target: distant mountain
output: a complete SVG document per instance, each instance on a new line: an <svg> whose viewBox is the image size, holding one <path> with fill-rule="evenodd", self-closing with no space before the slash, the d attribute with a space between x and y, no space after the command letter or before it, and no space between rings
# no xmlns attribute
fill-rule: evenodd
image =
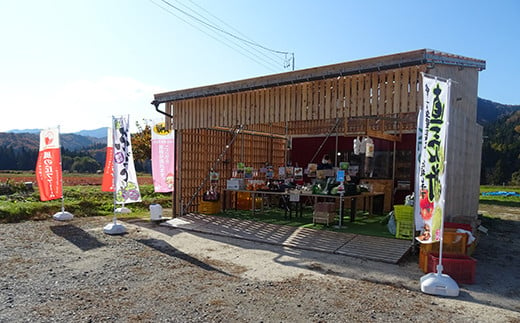
<svg viewBox="0 0 520 323"><path fill-rule="evenodd" d="M71 133L77 135L90 137L101 138L106 138L107 136L107 131L108 127L104 127L100 128L91 130L80 130L82 131ZM7 131L7 133L28 133L32 134L34 133L38 134L42 130L40 129L15 129Z"/></svg>
<svg viewBox="0 0 520 323"><path fill-rule="evenodd" d="M106 138L107 136L107 131L108 127L102 127L104 128L100 128L91 130L83 130L73 133L78 135L85 136L99 138Z"/></svg>
<svg viewBox="0 0 520 323"><path fill-rule="evenodd" d="M39 150L39 130L37 130L37 133L22 132L18 133L7 132L5 133L0 133L0 147L11 148L16 151L23 149L32 150Z"/></svg>
<svg viewBox="0 0 520 323"><path fill-rule="evenodd" d="M0 133L0 147L11 148L15 150L23 149L34 150L39 150L39 129L36 133L14 133L10 132L6 133ZM68 150L75 151L90 147L94 145L106 143L106 128L105 131L105 138L99 138L74 134L60 134L60 142L62 147Z"/></svg>
<svg viewBox="0 0 520 323"><path fill-rule="evenodd" d="M66 149L74 151L89 147L94 145L101 144L106 144L106 128L105 130L105 134L104 138L95 137L91 136L87 136L79 135L74 133L66 134L60 134L61 145Z"/></svg>
<svg viewBox="0 0 520 323"><path fill-rule="evenodd" d="M38 133L42 130L40 129L15 129L7 131L7 133Z"/></svg>
<svg viewBox="0 0 520 323"><path fill-rule="evenodd" d="M516 111L520 110L520 105L506 105L480 98L478 98L477 107L477 122L481 125L485 125L494 122L499 118L513 114Z"/></svg>

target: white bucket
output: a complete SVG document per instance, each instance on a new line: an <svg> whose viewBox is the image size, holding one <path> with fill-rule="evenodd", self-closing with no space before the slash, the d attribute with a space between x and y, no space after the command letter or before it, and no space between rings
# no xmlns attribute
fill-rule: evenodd
<svg viewBox="0 0 520 323"><path fill-rule="evenodd" d="M149 207L151 216L151 220L161 220L163 211L162 206L159 204L151 204Z"/></svg>

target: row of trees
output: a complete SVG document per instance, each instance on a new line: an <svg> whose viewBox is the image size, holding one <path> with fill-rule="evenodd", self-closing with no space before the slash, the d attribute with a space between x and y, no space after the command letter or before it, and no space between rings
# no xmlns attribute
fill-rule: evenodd
<svg viewBox="0 0 520 323"><path fill-rule="evenodd" d="M62 160L62 168L64 171L80 173L95 173L100 171L103 169L105 162L105 150L102 156L95 151L89 150L78 152L72 152L62 148L62 152L61 156ZM38 155L38 151L34 150L21 149L16 151L10 147L0 147L0 171L5 170L10 170L31 171L35 170ZM135 161L136 171L141 172L151 172L151 167L148 159Z"/></svg>
<svg viewBox="0 0 520 323"><path fill-rule="evenodd" d="M515 113L509 116L500 118L496 121L486 125L483 132L482 162L481 183L486 184L500 185L505 184L516 185L520 185L520 111L516 111Z"/></svg>
<svg viewBox="0 0 520 323"><path fill-rule="evenodd" d="M515 113L501 118L494 122L485 125L483 135L481 184L487 184L500 185L505 184L520 185L520 110ZM94 173L102 170L105 162L105 144L98 144L81 151L70 151L62 148L62 168L66 171L84 173ZM16 150L8 146L0 147L0 170L34 170L39 151L23 148ZM149 125L142 127L137 123L138 132L132 135L132 144L135 164L137 172L151 172L150 160L151 152L151 129Z"/></svg>
<svg viewBox="0 0 520 323"><path fill-rule="evenodd" d="M65 171L81 173L95 173L101 171L104 167L106 155L106 144L95 144L83 150L74 151L61 148L62 168ZM15 149L10 145L0 146L0 170L13 170L30 171L35 169L38 155L38 150L25 148ZM132 135L132 145L136 171L151 173L150 159L151 153L151 129L149 125L143 127L137 122L138 132Z"/></svg>
<svg viewBox="0 0 520 323"><path fill-rule="evenodd" d="M16 170L29 171L35 169L38 155L38 150L30 150L23 148L16 151L11 147L0 147L1 154L0 155L0 170ZM88 153L84 151L78 152L73 152L62 148L62 169L66 171L85 173L94 173L101 169L101 163Z"/></svg>

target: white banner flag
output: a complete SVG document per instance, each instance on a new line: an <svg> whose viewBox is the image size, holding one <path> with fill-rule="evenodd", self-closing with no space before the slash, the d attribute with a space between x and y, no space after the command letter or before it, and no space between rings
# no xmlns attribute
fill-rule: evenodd
<svg viewBox="0 0 520 323"><path fill-rule="evenodd" d="M137 202L141 202L141 197L137 180L132 152L131 139L129 129L128 116L126 117L113 117L113 143L114 163L113 167L114 171L115 200L117 204L123 204Z"/></svg>
<svg viewBox="0 0 520 323"><path fill-rule="evenodd" d="M418 182L419 196L415 197L419 204L419 211L416 215L416 223L422 225L417 228L423 230L418 240L428 242L440 240L443 229L443 225L446 184L446 150L448 138L447 134L449 121L449 94L451 84L450 80L443 80L423 74L423 110L421 126L423 132L418 171Z"/></svg>

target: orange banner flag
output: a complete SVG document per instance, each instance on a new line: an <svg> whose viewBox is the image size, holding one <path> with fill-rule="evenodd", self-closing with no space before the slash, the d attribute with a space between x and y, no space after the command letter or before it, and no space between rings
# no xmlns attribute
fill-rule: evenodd
<svg viewBox="0 0 520 323"><path fill-rule="evenodd" d="M59 128L51 128L40 131L40 144L39 153L36 166L36 178L40 193L40 197L41 201L47 201L62 198L62 180L61 157L59 137Z"/></svg>

